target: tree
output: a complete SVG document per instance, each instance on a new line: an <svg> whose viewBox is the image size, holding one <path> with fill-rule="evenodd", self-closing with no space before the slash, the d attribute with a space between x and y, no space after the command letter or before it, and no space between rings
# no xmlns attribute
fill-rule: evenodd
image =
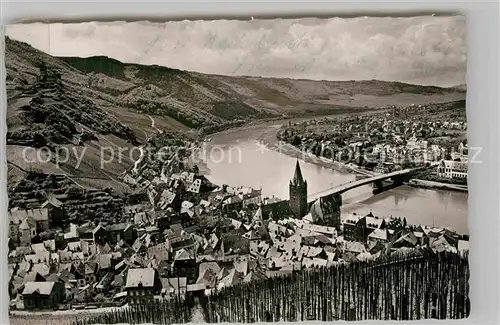
<svg viewBox="0 0 500 325"><path fill-rule="evenodd" d="M402 218L396 217L398 218L391 218L390 222L388 224L389 229L396 230L398 230L402 228L403 227L403 223L401 219Z"/></svg>
<svg viewBox="0 0 500 325"><path fill-rule="evenodd" d="M33 147L38 148L40 148L46 146L47 142L47 141L46 137L42 134L38 132L35 132L33 135L32 143Z"/></svg>
<svg viewBox="0 0 500 325"><path fill-rule="evenodd" d="M70 197L79 197L83 196L85 192L81 187L77 185L73 185L73 186L68 187L64 193Z"/></svg>
<svg viewBox="0 0 500 325"><path fill-rule="evenodd" d="M55 237L55 231L51 229L47 229L49 230L44 231L39 234L40 239L43 241L44 241L56 238Z"/></svg>
<svg viewBox="0 0 500 325"><path fill-rule="evenodd" d="M42 78L46 76L47 70L47 66L44 59L43 58L36 61L35 66L39 69L40 73L40 75Z"/></svg>
<svg viewBox="0 0 500 325"><path fill-rule="evenodd" d="M109 300L106 296L101 293L98 294L92 299L96 302L107 302Z"/></svg>
<svg viewBox="0 0 500 325"><path fill-rule="evenodd" d="M297 146L299 146L301 144L301 140L299 136L295 135L294 134L292 141L292 145Z"/></svg>
<svg viewBox="0 0 500 325"><path fill-rule="evenodd" d="M45 190L41 189L37 190L36 190L33 192L35 197L39 199L47 197L47 192Z"/></svg>

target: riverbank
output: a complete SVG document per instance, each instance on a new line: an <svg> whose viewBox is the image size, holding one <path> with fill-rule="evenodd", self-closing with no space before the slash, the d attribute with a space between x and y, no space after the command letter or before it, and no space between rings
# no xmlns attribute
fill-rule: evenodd
<svg viewBox="0 0 500 325"><path fill-rule="evenodd" d="M348 112L343 111L337 113L331 112L324 114L315 114L303 116L282 116L263 118L262 119L246 121L239 125L232 125L228 124L225 128L216 131L205 133L200 131L200 134L205 140L214 137L221 135L239 131L245 129L252 129L269 127L274 125L280 127L289 123L299 123L320 118L328 118L339 117L348 115L375 114L383 113L390 110L386 108L374 108L367 110L359 108Z"/></svg>
<svg viewBox="0 0 500 325"><path fill-rule="evenodd" d="M237 132L242 129L249 130L253 130L260 133L259 137L255 140L265 145L269 149L274 151L324 168L328 168L340 172L353 174L358 176L373 177L375 173L362 168L352 163L344 163L323 157L319 157L311 153L305 152L291 144L278 140L276 136L279 129L285 121L281 120L279 124L260 124L248 125L245 127L235 128L218 133L218 135L229 134L233 132ZM417 188L430 189L446 190L462 192L468 193L467 186L462 185L417 179L413 179L406 185ZM202 169L209 173L207 166L203 166Z"/></svg>
<svg viewBox="0 0 500 325"><path fill-rule="evenodd" d="M311 153L307 153L292 145L287 143L275 141L276 142L269 141L264 143L271 149L287 155L291 157L296 158L327 168L331 168L338 171L350 173L368 177L373 177L375 173L359 167L352 163L347 164L322 157L319 157ZM463 192L468 192L468 187L464 185L455 184L438 182L419 179L412 179L407 184L408 186L427 189L435 189L456 191Z"/></svg>
<svg viewBox="0 0 500 325"><path fill-rule="evenodd" d="M245 139L245 134L254 134L258 133L259 135L255 140L264 145L269 149L288 156L326 168L329 168L344 173L348 173L363 176L370 177L374 175L371 171L365 170L353 164L347 164L323 157L319 157L311 153L304 152L292 145L277 139L277 133L281 127L290 121L303 121L307 119L313 119L314 117L300 118L282 120L271 120L264 122L247 123L245 126L235 127L205 136L205 144L209 147L221 145L220 141L211 141L214 139L222 140L225 145L235 140L239 141ZM210 170L204 161L199 161L198 166L203 174L210 174ZM231 137L233 133L238 134L238 137Z"/></svg>
<svg viewBox="0 0 500 325"><path fill-rule="evenodd" d="M294 158L295 158L326 168L331 168L337 171L341 172L354 174L362 176L370 177L375 176L373 172L360 168L353 164L348 164L337 161L323 157L319 157L311 153L305 152L296 147L292 145L278 140L274 136L275 140L274 141L269 139L261 139L264 144L270 149Z"/></svg>
<svg viewBox="0 0 500 325"><path fill-rule="evenodd" d="M459 185L430 181L418 179L411 179L407 184L408 186L427 189L436 189L449 190L463 192L468 192L468 187L463 185Z"/></svg>
<svg viewBox="0 0 500 325"><path fill-rule="evenodd" d="M280 128L289 123L299 123L320 118L339 117L346 115L374 114L386 112L388 109L376 109L372 110L366 110L325 114L314 115L298 117L274 117L250 121L242 125L234 126L204 135L204 140L209 144L211 139L220 136L238 132L245 130L251 130L262 129L261 135L258 140L264 144L270 149L286 155L295 158L327 168L330 168L340 172L355 174L361 176L371 177L375 174L372 172L361 168L353 164L348 164L332 160L327 158L315 156L314 154L303 152L298 148L290 144L277 140L277 134ZM205 163L201 163L204 174L210 172Z"/></svg>

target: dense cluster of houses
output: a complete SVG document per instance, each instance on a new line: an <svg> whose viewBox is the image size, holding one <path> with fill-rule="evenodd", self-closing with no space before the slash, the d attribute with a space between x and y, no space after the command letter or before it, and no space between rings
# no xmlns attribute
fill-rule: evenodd
<svg viewBox="0 0 500 325"><path fill-rule="evenodd" d="M353 242L364 243L365 247L359 252L375 255L383 253L389 250L397 250L405 248L427 248L435 252L440 252L445 251L456 252L468 250L468 237L457 233L451 229L418 225L407 225L405 220L394 218L380 218L373 216L371 213L365 216L353 214L345 218L343 222L343 237L346 242Z"/></svg>
<svg viewBox="0 0 500 325"><path fill-rule="evenodd" d="M467 126L465 119L454 121L424 121L406 116L395 118L394 114L388 113L386 115L354 117L349 117L339 121L326 118L319 120L306 121L286 128L277 136L281 139L299 147L306 152L322 157L346 163L352 163L378 173L387 173L400 169L424 165L428 162L441 162L442 168L436 172L438 177L455 178L464 178L467 174L467 145L460 143L458 147L446 145L439 143L432 143L427 139L431 137L437 137L444 132L463 132ZM330 126L323 131L317 130Z"/></svg>
<svg viewBox="0 0 500 325"><path fill-rule="evenodd" d="M123 207L120 218L114 222L88 220L80 224L71 223L52 231L52 237L46 234L63 211L64 203L50 196L39 210L12 209L10 213L9 290L12 308L27 309L43 309L115 306L126 304L142 304L158 300L182 299L189 295L202 295L241 283L267 278L315 266L327 266L344 261L373 258L403 247L428 247L436 251L465 249L466 241L447 229L412 228L372 216L352 216L340 224L340 215L335 203L323 198L307 203L307 182L303 179L298 162L293 178L290 182L290 200L263 198L259 189L213 185L195 167L178 160L173 154L163 162L162 168L154 168L151 163L145 161L125 175L124 179L136 190Z"/></svg>
<svg viewBox="0 0 500 325"><path fill-rule="evenodd" d="M29 309L47 309L62 306L82 304L100 306L141 303L155 300L184 298L188 295L208 294L212 291L240 283L271 277L315 266L327 266L344 261L365 260L403 248L428 248L434 251L455 251L468 249L468 242L451 230L427 227L394 226L391 221L372 216L351 215L343 221L343 236L339 236L336 228L311 223L311 212L302 218L286 218L276 221L264 219L261 206L246 222L230 218L222 218L205 233L195 228L184 227L179 223L163 226L160 218L151 223L137 217L136 223L105 226L85 224L80 226L72 225L63 238L49 240L13 250L9 256L10 291L13 307ZM136 217L152 206L145 204L141 210L134 206Z"/></svg>
<svg viewBox="0 0 500 325"><path fill-rule="evenodd" d="M49 230L53 224L57 224L61 222L62 216L62 203L56 198L51 196L38 208L22 209L14 208L9 211L9 245L29 246L31 244L31 240L41 232Z"/></svg>

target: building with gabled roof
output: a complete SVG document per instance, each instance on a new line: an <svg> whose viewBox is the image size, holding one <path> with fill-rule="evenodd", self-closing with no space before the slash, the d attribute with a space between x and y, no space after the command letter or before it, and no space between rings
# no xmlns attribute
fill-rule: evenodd
<svg viewBox="0 0 500 325"><path fill-rule="evenodd" d="M337 231L335 227L331 227L313 224L304 223L301 225L301 229L308 230L317 233L322 234L330 238L335 239L337 236Z"/></svg>
<svg viewBox="0 0 500 325"><path fill-rule="evenodd" d="M437 167L437 174L439 177L452 178L456 179L459 178L467 178L468 168L468 163L469 162L465 161L442 160Z"/></svg>
<svg viewBox="0 0 500 325"><path fill-rule="evenodd" d="M365 242L368 238L371 233L377 229L385 229L386 223L384 219L375 217L370 212L368 215L364 216L354 214L345 219L343 223L343 228L344 238L347 240Z"/></svg>
<svg viewBox="0 0 500 325"><path fill-rule="evenodd" d="M49 220L49 226L52 226L61 225L62 223L64 212L64 207L62 202L53 195L50 195L47 199L41 206L42 209L47 209Z"/></svg>
<svg viewBox="0 0 500 325"><path fill-rule="evenodd" d="M199 194L200 192L201 187L202 183L202 179L198 178L199 179L196 179L188 186L186 190L195 194Z"/></svg>
<svg viewBox="0 0 500 325"><path fill-rule="evenodd" d="M188 249L182 249L176 251L173 264L172 265L172 270L173 274L178 275L183 275L187 277L189 283L194 283L198 277L198 265L196 261L196 258L194 250Z"/></svg>
<svg viewBox="0 0 500 325"><path fill-rule="evenodd" d="M229 287L233 286L242 282L243 278L242 274L235 269L231 270L227 276L225 276L218 284L216 288L221 289L225 287Z"/></svg>
<svg viewBox="0 0 500 325"><path fill-rule="evenodd" d="M173 299L175 298L180 299L184 299L186 295L187 291L187 277L172 277L170 278L161 278L162 288L161 292L163 297L169 299Z"/></svg>
<svg viewBox="0 0 500 325"><path fill-rule="evenodd" d="M368 236L368 240L371 240L378 241L386 243L389 239L389 233L387 228L385 229L381 229L380 228L373 230Z"/></svg>
<svg viewBox="0 0 500 325"><path fill-rule="evenodd" d="M418 244L418 240L414 233L412 232L406 232L408 233L404 234L394 241L395 242L391 245L391 249L397 249L405 247L409 248L413 248L414 247Z"/></svg>
<svg viewBox="0 0 500 325"><path fill-rule="evenodd" d="M196 284L202 284L207 288L214 288L217 282L217 273L213 269L207 268L200 272L198 278L196 282Z"/></svg>
<svg viewBox="0 0 500 325"><path fill-rule="evenodd" d="M152 303L154 300L154 295L159 294L162 288L162 284L156 270L152 268L138 268L136 269L129 269L127 273L127 278L125 288L127 292L128 301L132 304L137 304Z"/></svg>
<svg viewBox="0 0 500 325"><path fill-rule="evenodd" d="M22 292L23 300L25 309L31 309L29 310L38 309L47 309L54 308L60 303L64 300L65 296L64 284L60 282L28 282L24 284L24 288Z"/></svg>
<svg viewBox="0 0 500 325"><path fill-rule="evenodd" d="M247 283L258 280L262 280L267 278L265 274L263 272L257 271L251 271L243 278L243 282L246 283Z"/></svg>

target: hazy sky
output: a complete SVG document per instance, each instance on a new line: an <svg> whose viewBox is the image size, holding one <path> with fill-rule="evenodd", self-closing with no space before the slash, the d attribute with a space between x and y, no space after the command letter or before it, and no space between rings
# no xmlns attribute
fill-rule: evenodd
<svg viewBox="0 0 500 325"><path fill-rule="evenodd" d="M119 22L107 23L95 22L72 24L46 24L12 25L7 27L7 35L15 39L24 41L39 49L56 56L86 56L104 55L126 62L160 65L187 70L226 75L249 75L334 80L378 79L447 86L465 83L466 62L465 17L460 16L440 17L422 16L410 18L373 18L369 17L351 18L276 20L233 21L229 20L205 21L184 21L161 23L139 22L129 23Z"/></svg>

